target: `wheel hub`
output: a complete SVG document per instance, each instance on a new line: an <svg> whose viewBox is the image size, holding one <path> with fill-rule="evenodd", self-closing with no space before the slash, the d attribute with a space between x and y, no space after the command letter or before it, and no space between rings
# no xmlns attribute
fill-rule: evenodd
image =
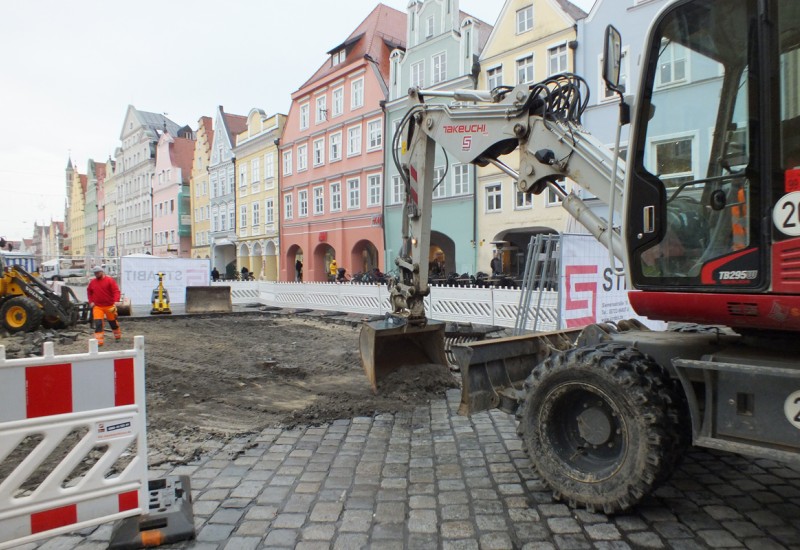
<svg viewBox="0 0 800 550"><path fill-rule="evenodd" d="M577 418L578 430L581 437L588 443L595 446L604 444L608 442L612 433L612 420L604 409L599 407L590 407L583 411Z"/></svg>

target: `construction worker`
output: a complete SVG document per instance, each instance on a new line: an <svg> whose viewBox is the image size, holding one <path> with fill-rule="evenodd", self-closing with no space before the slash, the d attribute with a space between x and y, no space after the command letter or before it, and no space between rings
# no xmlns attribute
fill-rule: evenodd
<svg viewBox="0 0 800 550"><path fill-rule="evenodd" d="M107 318L113 332L115 340L119 341L121 337L121 329L117 321L117 310L115 305L120 299L120 289L112 277L105 275L103 268L98 265L92 268L95 278L91 280L87 288L87 296L92 312L95 329L95 338L100 346L104 345L103 317Z"/></svg>

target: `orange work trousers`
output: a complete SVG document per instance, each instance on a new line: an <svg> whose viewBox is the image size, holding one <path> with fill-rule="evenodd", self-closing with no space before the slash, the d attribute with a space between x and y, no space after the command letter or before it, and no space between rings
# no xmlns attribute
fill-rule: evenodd
<svg viewBox="0 0 800 550"><path fill-rule="evenodd" d="M95 338L101 347L104 343L104 334L103 321L104 317L107 319L114 335L115 340L121 340L121 329L117 321L117 311L116 306L102 306L94 305L92 312L94 323Z"/></svg>

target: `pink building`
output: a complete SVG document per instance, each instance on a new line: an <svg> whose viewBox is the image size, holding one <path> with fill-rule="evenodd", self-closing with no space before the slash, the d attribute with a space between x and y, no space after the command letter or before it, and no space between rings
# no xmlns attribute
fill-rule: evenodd
<svg viewBox="0 0 800 550"><path fill-rule="evenodd" d="M350 274L370 270L383 264L384 245L382 224L383 184L384 113L381 107L388 95L389 55L396 48L404 49L406 29L406 15L380 3L345 41L330 50L326 61L307 82L292 94L292 104L280 143L280 170L281 210L280 238L282 254L280 280L295 280L295 260L302 259L304 281L325 281L332 259Z"/></svg>
<svg viewBox="0 0 800 550"><path fill-rule="evenodd" d="M152 187L153 198L152 202L153 214L153 255L191 258L191 213L189 188L195 143L194 134L188 126L180 129L176 137L166 131L161 134L157 146L155 172Z"/></svg>

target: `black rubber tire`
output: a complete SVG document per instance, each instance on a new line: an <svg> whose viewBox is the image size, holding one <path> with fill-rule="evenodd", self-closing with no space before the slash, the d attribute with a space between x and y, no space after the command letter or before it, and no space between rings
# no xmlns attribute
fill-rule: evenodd
<svg viewBox="0 0 800 550"><path fill-rule="evenodd" d="M526 397L517 414L520 420L519 432L535 469L552 490L556 499L564 500L572 507L582 506L591 511L602 511L609 514L626 510L635 505L672 471L678 449L675 439L676 421L679 417L674 411L670 380L666 372L653 360L636 350L621 344L604 343L556 354L535 368L525 383ZM584 437L596 440L594 445Z"/></svg>
<svg viewBox="0 0 800 550"><path fill-rule="evenodd" d="M0 310L0 317L4 326L10 333L23 332L29 332L35 330L40 326L43 316L43 311L34 300L25 296L15 296L5 302Z"/></svg>

